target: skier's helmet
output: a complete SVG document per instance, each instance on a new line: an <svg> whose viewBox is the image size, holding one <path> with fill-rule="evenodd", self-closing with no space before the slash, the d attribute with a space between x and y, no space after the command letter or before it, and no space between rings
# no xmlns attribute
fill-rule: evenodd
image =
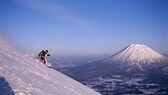
<svg viewBox="0 0 168 95"><path fill-rule="evenodd" d="M45 51L48 53L48 50Z"/></svg>

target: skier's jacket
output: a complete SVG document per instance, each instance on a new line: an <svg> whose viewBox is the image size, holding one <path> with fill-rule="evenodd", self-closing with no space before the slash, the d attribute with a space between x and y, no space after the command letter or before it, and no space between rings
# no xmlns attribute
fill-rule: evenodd
<svg viewBox="0 0 168 95"><path fill-rule="evenodd" d="M47 53L47 51L46 53L43 49L39 54L39 56L43 61L45 57Z"/></svg>

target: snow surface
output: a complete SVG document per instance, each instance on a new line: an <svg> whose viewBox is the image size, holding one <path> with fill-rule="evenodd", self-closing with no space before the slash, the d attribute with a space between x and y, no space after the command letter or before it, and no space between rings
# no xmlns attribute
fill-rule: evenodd
<svg viewBox="0 0 168 95"><path fill-rule="evenodd" d="M52 69L47 68L35 59L22 54L18 52L14 49L7 45L6 44L1 38L0 41L0 95L100 95L100 94L89 88L70 78L64 75L63 74Z"/></svg>
<svg viewBox="0 0 168 95"><path fill-rule="evenodd" d="M167 61L167 57L164 56L158 53L145 45L137 44L132 44L130 45L124 49L120 51L120 52L113 56L106 59L106 61L120 62L123 63L130 63L134 64L141 63L156 63L154 62L160 63L164 61Z"/></svg>

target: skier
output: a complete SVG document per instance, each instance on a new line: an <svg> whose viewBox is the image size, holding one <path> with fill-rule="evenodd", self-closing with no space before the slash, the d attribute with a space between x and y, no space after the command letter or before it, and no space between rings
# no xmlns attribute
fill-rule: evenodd
<svg viewBox="0 0 168 95"><path fill-rule="evenodd" d="M50 54L48 54L48 50L44 50L46 51L42 50L39 54L40 59L41 59L43 64L48 67L49 67L46 63L46 57L45 59L46 54L48 56L50 56Z"/></svg>

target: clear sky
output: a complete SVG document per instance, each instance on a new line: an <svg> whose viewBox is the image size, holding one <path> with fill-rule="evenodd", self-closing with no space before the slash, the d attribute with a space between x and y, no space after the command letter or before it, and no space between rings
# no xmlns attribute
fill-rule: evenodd
<svg viewBox="0 0 168 95"><path fill-rule="evenodd" d="M133 43L136 44L145 44L155 50L161 53L168 53L168 0L0 0L0 28L6 36L13 40L13 41L18 47L22 47L23 50L28 50L32 52L40 51L43 49L47 49L58 54L112 54Z"/></svg>

